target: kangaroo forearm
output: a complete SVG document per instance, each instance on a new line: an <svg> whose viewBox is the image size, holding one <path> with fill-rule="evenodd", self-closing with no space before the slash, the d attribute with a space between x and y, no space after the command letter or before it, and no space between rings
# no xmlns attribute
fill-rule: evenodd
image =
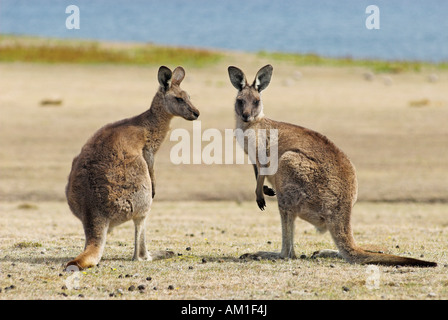
<svg viewBox="0 0 448 320"><path fill-rule="evenodd" d="M155 183L156 185L155 178L154 170L153 168L149 168L149 173L151 180L152 194L152 198L154 198L155 194Z"/></svg>

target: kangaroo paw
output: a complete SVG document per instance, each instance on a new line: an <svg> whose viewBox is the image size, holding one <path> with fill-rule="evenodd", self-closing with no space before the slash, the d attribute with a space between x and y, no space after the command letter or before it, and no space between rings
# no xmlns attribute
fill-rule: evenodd
<svg viewBox="0 0 448 320"><path fill-rule="evenodd" d="M276 192L271 188L265 185L263 187L263 193L268 196L275 196L276 194Z"/></svg>
<svg viewBox="0 0 448 320"><path fill-rule="evenodd" d="M256 201L258 206L260 209L260 210L264 211L265 207L266 207L266 203L264 198L260 198L262 199L257 199Z"/></svg>

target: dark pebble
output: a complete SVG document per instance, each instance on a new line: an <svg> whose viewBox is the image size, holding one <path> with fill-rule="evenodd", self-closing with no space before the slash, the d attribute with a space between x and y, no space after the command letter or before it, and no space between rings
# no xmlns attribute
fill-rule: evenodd
<svg viewBox="0 0 448 320"><path fill-rule="evenodd" d="M126 273L125 278L133 277L129 274L127 274Z"/></svg>
<svg viewBox="0 0 448 320"><path fill-rule="evenodd" d="M135 291L135 289L136 289L134 285L131 285L128 289L128 291Z"/></svg>
<svg viewBox="0 0 448 320"><path fill-rule="evenodd" d="M193 266L189 266L188 269L190 270L194 269Z"/></svg>
<svg viewBox="0 0 448 320"><path fill-rule="evenodd" d="M147 281L151 281L153 279L151 277L147 277L146 279Z"/></svg>
<svg viewBox="0 0 448 320"><path fill-rule="evenodd" d="M174 288L174 286L173 285L169 285L168 288L169 290L173 290Z"/></svg>
<svg viewBox="0 0 448 320"><path fill-rule="evenodd" d="M176 254L179 256L180 256L184 255L181 253Z"/></svg>
<svg viewBox="0 0 448 320"><path fill-rule="evenodd" d="M187 251L191 251L191 247L187 247L186 250Z"/></svg>
<svg viewBox="0 0 448 320"><path fill-rule="evenodd" d="M157 287L153 287L153 290L157 290Z"/></svg>
<svg viewBox="0 0 448 320"><path fill-rule="evenodd" d="M61 288L62 290L66 290L67 288L66 284L65 286L64 284Z"/></svg>
<svg viewBox="0 0 448 320"><path fill-rule="evenodd" d="M267 244L272 244L272 242L271 241L267 241Z"/></svg>
<svg viewBox="0 0 448 320"><path fill-rule="evenodd" d="M396 248L400 248L399 245L396 245Z"/></svg>
<svg viewBox="0 0 448 320"><path fill-rule="evenodd" d="M64 275L61 273L59 273L59 277L62 277Z"/></svg>
<svg viewBox="0 0 448 320"><path fill-rule="evenodd" d="M123 275L121 274L117 277L119 278L123 278Z"/></svg>
<svg viewBox="0 0 448 320"><path fill-rule="evenodd" d="M78 297L83 298L84 298L84 295L83 294L79 294Z"/></svg>
<svg viewBox="0 0 448 320"><path fill-rule="evenodd" d="M344 286L342 288L344 292L347 292L351 290L347 287L345 286Z"/></svg>
<svg viewBox="0 0 448 320"><path fill-rule="evenodd" d="M304 254L302 254L301 256L300 254L300 259L305 259L308 257Z"/></svg>
<svg viewBox="0 0 448 320"><path fill-rule="evenodd" d="M138 286L139 291L140 290L145 290L146 289L146 285L142 285L144 284Z"/></svg>
<svg viewBox="0 0 448 320"><path fill-rule="evenodd" d="M208 261L204 258L202 258L202 263L206 263Z"/></svg>

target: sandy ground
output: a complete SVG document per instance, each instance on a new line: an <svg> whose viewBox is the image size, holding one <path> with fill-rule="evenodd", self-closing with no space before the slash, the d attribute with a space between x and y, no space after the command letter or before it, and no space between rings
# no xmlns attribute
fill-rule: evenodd
<svg viewBox="0 0 448 320"><path fill-rule="evenodd" d="M448 186L448 71L426 70L416 73L377 75L366 81L363 68L297 67L283 62L267 61L248 54L232 53L217 65L199 69L186 68L187 76L182 85L201 112L201 129L215 128L222 130L234 127L233 105L236 92L229 82L226 69L228 65L237 65L245 71L250 81L261 66L272 62L275 76L263 96L266 116L311 128L326 135L347 153L357 168L359 183L359 199L354 216L355 238L362 244L377 244L394 253L438 261L439 267L432 269L407 269L381 268L381 290L371 290L366 287L366 267L349 265L339 260L239 261L239 255L248 251L280 249L280 226L275 201L269 200L267 213L259 213L254 200L255 183L250 165L173 165L168 156L176 142L167 140L156 157L157 194L148 228L149 246L155 249L171 248L182 256L152 263L132 263L133 224L125 224L110 237L104 259L99 268L88 270L82 277L82 290L61 290L67 277L62 271L62 264L80 252L83 246L82 226L70 213L65 201L64 190L72 159L91 135L105 124L138 114L147 109L157 88L156 67L97 65L55 65L12 63L0 64L0 273L1 299L48 299L83 298L168 299L425 299L447 299L446 252L448 220L447 194ZM333 246L329 235L317 235L309 224L298 222L296 252L309 256L315 250ZM175 118L171 127L192 130L192 123ZM62 99L59 106L41 106L42 99ZM127 292L128 286L146 284L144 292ZM429 74L438 74L438 82L428 82ZM109 295L121 288L126 294ZM19 248L22 242L31 243L29 247ZM16 289L4 290L13 284ZM155 280L145 282L149 275Z"/></svg>
<svg viewBox="0 0 448 320"><path fill-rule="evenodd" d="M448 185L448 127L445 122L448 117L448 73L439 73L439 81L435 83L427 81L428 72L376 76L373 81L364 81L362 69L304 67L300 68L283 63L274 63L274 74L271 84L263 94L266 117L294 123L322 132L344 150L357 168L359 183L359 200L385 201L446 201ZM65 200L64 190L73 157L77 155L85 142L94 132L105 124L141 113L148 108L157 88L156 67L47 65L17 64L0 64L0 104L1 108L0 127L0 200ZM173 165L168 154L176 142L167 140L156 157L157 200L252 200L254 185L252 170L246 165ZM251 80L260 66L268 62L242 54L230 56L220 64L202 69L188 69L183 85L201 112L201 130L234 128L233 107L236 91L229 82L226 67L231 64L240 66ZM172 123L172 129L183 127L191 132L193 123L176 118ZM40 101L54 97L62 99L62 106L40 106ZM210 142L202 141L202 149ZM302 78L296 80L299 71ZM416 107L410 104L426 104Z"/></svg>

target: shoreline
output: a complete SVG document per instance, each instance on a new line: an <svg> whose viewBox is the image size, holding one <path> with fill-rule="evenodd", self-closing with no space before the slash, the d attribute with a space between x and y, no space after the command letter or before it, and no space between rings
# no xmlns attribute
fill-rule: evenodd
<svg viewBox="0 0 448 320"><path fill-rule="evenodd" d="M166 54L165 60L182 60L180 55L186 56L190 61L190 66L206 66L220 61L223 57L241 54L254 56L260 58L265 58L280 62L288 62L298 66L325 66L348 67L365 67L375 72L388 73L399 73L407 71L419 71L426 69L448 70L448 61L436 62L420 60L389 60L370 58L336 57L307 53L282 52L265 50L253 52L194 46L183 46L167 45L147 42L125 41L115 41L88 39L64 38L52 38L28 35L0 34L0 62L62 63L78 63L82 64L91 63L109 63L135 65L155 65L159 62L143 58L140 54L146 50L159 50L158 54ZM50 48L52 52L58 51L57 55L51 55ZM26 56L22 52L26 50ZM73 57L75 53L77 58Z"/></svg>

